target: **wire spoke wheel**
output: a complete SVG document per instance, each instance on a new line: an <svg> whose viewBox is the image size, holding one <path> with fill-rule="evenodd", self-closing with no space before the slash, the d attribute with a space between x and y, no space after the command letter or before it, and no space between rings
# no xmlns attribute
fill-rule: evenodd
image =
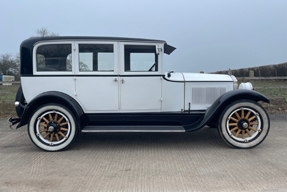
<svg viewBox="0 0 287 192"><path fill-rule="evenodd" d="M219 125L218 130L221 136L225 142L234 147L241 148L250 148L256 146L262 142L266 137L269 131L270 125L269 117L267 113L262 106L257 103L253 101L247 100L240 100L233 103L228 106L223 112L220 117L220 121Z"/></svg>
<svg viewBox="0 0 287 192"><path fill-rule="evenodd" d="M68 109L63 106L56 104L48 104L41 107L36 110L32 116L29 123L28 129L30 138L36 146L44 150L49 151L57 151L62 150L68 147L74 141L77 132L76 121L73 114Z"/></svg>
<svg viewBox="0 0 287 192"><path fill-rule="evenodd" d="M36 130L35 130L38 137L43 142L50 145L57 145L63 143L68 138L70 133L71 127L70 123L68 119L65 115L58 111L48 111L39 117L35 127Z"/></svg>
<svg viewBox="0 0 287 192"><path fill-rule="evenodd" d="M227 130L230 136L234 139L241 142L247 142L251 140L257 136L261 131L261 121L259 117L259 114L252 109L250 108L242 108L234 110L228 117L227 122Z"/></svg>

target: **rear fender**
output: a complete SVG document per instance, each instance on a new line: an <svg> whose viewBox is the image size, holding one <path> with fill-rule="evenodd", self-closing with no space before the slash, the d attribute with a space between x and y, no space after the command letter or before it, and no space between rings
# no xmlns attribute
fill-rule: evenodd
<svg viewBox="0 0 287 192"><path fill-rule="evenodd" d="M88 121L81 107L75 99L64 93L58 92L53 92L55 91L51 92L45 92L39 95L30 102L29 103L25 108L22 115L21 120L17 127L18 128L27 124L29 121L33 113L36 109L42 105L49 103L56 103L61 104L69 108L74 114L80 124L84 124Z"/></svg>

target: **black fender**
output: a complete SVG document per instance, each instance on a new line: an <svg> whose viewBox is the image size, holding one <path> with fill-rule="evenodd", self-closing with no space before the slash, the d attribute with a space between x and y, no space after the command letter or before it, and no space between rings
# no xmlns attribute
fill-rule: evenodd
<svg viewBox="0 0 287 192"><path fill-rule="evenodd" d="M15 107L16 112L19 118L21 118L23 113L24 109L25 108L21 107L25 105L25 98L23 94L22 87L21 85L20 85L17 92L15 102L17 101L21 103L19 104L22 104L22 106L20 105Z"/></svg>
<svg viewBox="0 0 287 192"><path fill-rule="evenodd" d="M207 124L212 120L218 116L216 115L220 115L223 110L231 103L237 100L242 99L252 100L256 102L261 101L268 103L270 103L270 101L267 97L262 94L252 90L242 89L238 89L231 91L227 92L219 97L207 110L201 122L195 124L184 126L187 132L188 131L194 131L199 129L203 127Z"/></svg>
<svg viewBox="0 0 287 192"><path fill-rule="evenodd" d="M85 125L87 122L87 118L83 110L76 100L74 99L70 96L66 94L61 92L52 91L50 92L46 92L42 93L36 97L31 101L28 104L24 109L21 119L20 123L17 125L16 129L27 124L29 121L33 113L36 109L42 105L49 103L55 103L63 105L71 110L74 114L77 119L77 120L81 128L81 125Z"/></svg>

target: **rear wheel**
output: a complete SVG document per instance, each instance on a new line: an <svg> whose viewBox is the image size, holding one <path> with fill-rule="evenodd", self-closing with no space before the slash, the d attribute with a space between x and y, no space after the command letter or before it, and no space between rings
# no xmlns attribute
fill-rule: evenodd
<svg viewBox="0 0 287 192"><path fill-rule="evenodd" d="M224 141L230 145L237 148L249 148L254 147L260 144L266 137L269 131L270 123L268 115L264 108L256 102L248 100L241 100L231 104L225 109L221 115L218 128L220 134Z"/></svg>
<svg viewBox="0 0 287 192"><path fill-rule="evenodd" d="M48 151L57 151L65 149L71 145L76 138L77 130L77 124L76 120L74 116L70 111L70 110L63 106L56 104L48 104L43 106L42 106L35 111L31 118L29 122L28 129L29 135L33 143L38 147L43 150Z"/></svg>

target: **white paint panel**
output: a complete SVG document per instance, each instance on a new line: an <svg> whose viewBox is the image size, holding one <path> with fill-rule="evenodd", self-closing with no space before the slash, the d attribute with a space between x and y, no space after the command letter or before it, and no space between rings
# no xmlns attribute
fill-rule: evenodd
<svg viewBox="0 0 287 192"><path fill-rule="evenodd" d="M221 81L233 81L231 77L232 76L221 74L209 74L193 73L183 73L183 74L185 81L212 81L216 82Z"/></svg>
<svg viewBox="0 0 287 192"><path fill-rule="evenodd" d="M190 104L190 109L193 110L205 110L212 105L212 104L220 95L224 94L225 90L227 92L233 90L233 82L186 82L185 85L185 110L188 110L189 106L189 102Z"/></svg>
<svg viewBox="0 0 287 192"><path fill-rule="evenodd" d="M86 76L82 77L76 77L76 88L77 96L76 96L78 100L82 105L85 111L88 112L112 111L117 111L119 108L118 99L119 95L118 86L119 86L118 77L93 77Z"/></svg>
<svg viewBox="0 0 287 192"><path fill-rule="evenodd" d="M138 77L121 77L121 82L120 80L121 88L121 107L120 107L122 111L151 111L149 112L156 111L160 111L161 109L161 77L158 76L154 77L149 76L143 77L145 76L140 76Z"/></svg>
<svg viewBox="0 0 287 192"><path fill-rule="evenodd" d="M163 97L162 104L162 111L167 111L165 112L172 111L181 111L181 109L184 109L184 83L176 82L172 82L164 80L163 79L162 86L162 99Z"/></svg>
<svg viewBox="0 0 287 192"><path fill-rule="evenodd" d="M21 77L21 83L23 91L25 98L28 103L38 95L44 92L52 91L56 91L64 93L71 96L71 97L75 98L74 95L75 90L74 81L74 77L66 76L68 77L59 77L55 76L43 77L37 76L39 77Z"/></svg>

